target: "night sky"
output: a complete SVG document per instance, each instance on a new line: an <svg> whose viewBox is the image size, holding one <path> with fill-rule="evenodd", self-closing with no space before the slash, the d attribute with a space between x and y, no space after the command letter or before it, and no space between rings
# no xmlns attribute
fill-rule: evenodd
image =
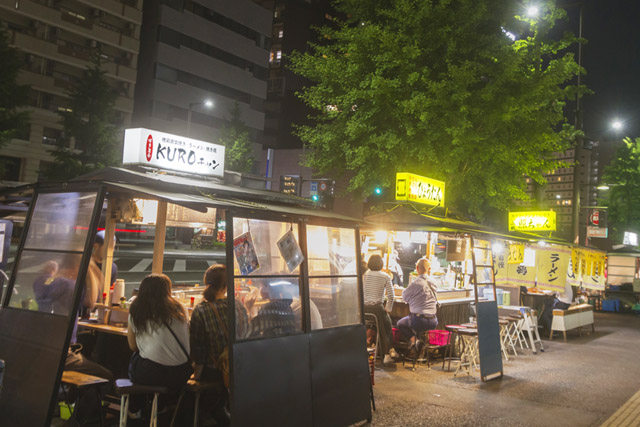
<svg viewBox="0 0 640 427"><path fill-rule="evenodd" d="M596 93L583 98L584 129L587 138L601 141L621 138L625 136L640 137L640 0L584 0L583 37L589 41L583 48L582 64L587 69L586 85ZM577 35L578 31L578 15L579 6L565 7L569 14L569 21L565 25ZM624 130L617 134L611 129L612 118L619 118L624 124ZM560 4L572 4L563 0Z"/></svg>

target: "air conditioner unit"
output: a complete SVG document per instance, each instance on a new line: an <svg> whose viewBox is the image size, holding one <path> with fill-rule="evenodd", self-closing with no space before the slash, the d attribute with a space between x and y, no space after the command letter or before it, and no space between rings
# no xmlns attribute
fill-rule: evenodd
<svg viewBox="0 0 640 427"><path fill-rule="evenodd" d="M128 22L130 23L127 23L127 29L132 30L134 30L136 26L136 24L132 23Z"/></svg>
<svg viewBox="0 0 640 427"><path fill-rule="evenodd" d="M95 8L91 9L91 16L95 18L104 16L103 15L103 11Z"/></svg>
<svg viewBox="0 0 640 427"><path fill-rule="evenodd" d="M30 23L30 27L34 29L37 29L40 25L40 21L36 20L31 20Z"/></svg>
<svg viewBox="0 0 640 427"><path fill-rule="evenodd" d="M88 40L87 44L89 47L96 48L98 46L98 42L95 40Z"/></svg>
<svg viewBox="0 0 640 427"><path fill-rule="evenodd" d="M28 64L32 64L35 58L34 55L30 54L27 54L25 57L25 62Z"/></svg>

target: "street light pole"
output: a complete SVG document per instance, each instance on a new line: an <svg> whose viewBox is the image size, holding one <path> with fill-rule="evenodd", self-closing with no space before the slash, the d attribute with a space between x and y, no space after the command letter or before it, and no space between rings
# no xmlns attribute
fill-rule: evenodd
<svg viewBox="0 0 640 427"><path fill-rule="evenodd" d="M578 136L574 154L573 178L572 225L572 237L575 244L580 244L580 181L579 164L578 159L580 158L583 142L582 136ZM581 72L580 69L577 78L578 90L576 94L575 126L577 130L582 131L582 115L580 101L581 96L579 88L581 84ZM581 70L582 50L583 7L582 1L580 2L579 17L578 65Z"/></svg>
<svg viewBox="0 0 640 427"><path fill-rule="evenodd" d="M198 105L202 105L209 109L213 108L213 103L214 102L209 99L207 99L201 102L190 103L188 107L187 123L187 127L186 136L188 137L190 136L190 132L192 113L192 109L193 107Z"/></svg>

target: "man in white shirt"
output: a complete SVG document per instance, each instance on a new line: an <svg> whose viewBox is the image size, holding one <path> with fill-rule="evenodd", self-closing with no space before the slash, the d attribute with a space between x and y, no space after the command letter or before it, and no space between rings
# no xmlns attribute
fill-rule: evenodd
<svg viewBox="0 0 640 427"><path fill-rule="evenodd" d="M397 324L399 331L413 344L416 337L420 337L422 333L428 330L435 329L438 323L437 316L437 306L438 304L436 291L437 287L434 283L428 280L427 276L430 271L430 264L429 260L425 258L420 258L416 264L416 270L419 275L403 292L403 299L409 305L410 315L399 320Z"/></svg>

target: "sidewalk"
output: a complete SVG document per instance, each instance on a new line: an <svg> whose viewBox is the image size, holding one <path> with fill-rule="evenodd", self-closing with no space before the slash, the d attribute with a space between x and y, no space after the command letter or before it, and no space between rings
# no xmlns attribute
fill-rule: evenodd
<svg viewBox="0 0 640 427"><path fill-rule="evenodd" d="M639 391L630 399L603 424L602 427L613 427L640 426L640 391Z"/></svg>
<svg viewBox="0 0 640 427"><path fill-rule="evenodd" d="M377 410L374 414L372 424L382 426L580 426L599 426L614 415L611 425L618 425L640 414L640 364L637 359L640 352L640 317L632 315L595 313L595 334L583 332L580 338L575 330L569 333L567 343L557 339L543 341L546 351L535 355L525 349L520 355L504 363L504 377L486 382L466 376L453 377L453 372L443 372L440 363L427 370L426 366L419 366L414 372L398 363L393 367L376 371L376 384L374 388Z"/></svg>

